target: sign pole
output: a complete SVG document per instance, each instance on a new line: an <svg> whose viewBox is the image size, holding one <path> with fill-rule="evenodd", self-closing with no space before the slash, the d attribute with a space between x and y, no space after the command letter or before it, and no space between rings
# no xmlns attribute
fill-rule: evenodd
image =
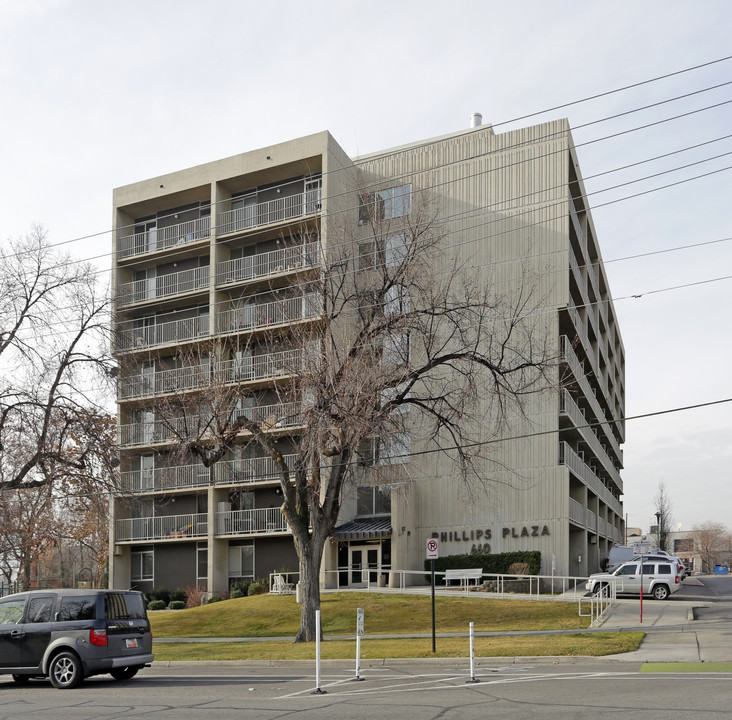
<svg viewBox="0 0 732 720"><path fill-rule="evenodd" d="M432 616L432 649L433 653L436 653L436 633L435 610L435 561L433 557L431 560L431 594Z"/></svg>
<svg viewBox="0 0 732 720"><path fill-rule="evenodd" d="M354 681L361 681L365 679L360 677L360 654L361 638L364 634L364 612L363 608L357 608L357 623L356 646L356 672Z"/></svg>
<svg viewBox="0 0 732 720"><path fill-rule="evenodd" d="M430 560L431 566L431 587L432 609L432 647L433 653L436 653L436 634L435 611L435 561L439 556L439 543L437 538L428 538L426 545L426 557Z"/></svg>

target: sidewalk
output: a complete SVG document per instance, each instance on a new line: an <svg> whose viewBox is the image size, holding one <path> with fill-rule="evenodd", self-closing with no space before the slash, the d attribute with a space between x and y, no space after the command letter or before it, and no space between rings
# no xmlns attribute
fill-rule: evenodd
<svg viewBox="0 0 732 720"><path fill-rule="evenodd" d="M603 620L595 626L596 629L608 631L643 631L647 634L638 650L633 652L606 656L606 659L647 662L723 662L732 661L732 627L727 623L695 621L694 608L701 606L702 602L668 600L664 601L643 601L643 620L640 619L640 601L636 599L622 599L616 601Z"/></svg>

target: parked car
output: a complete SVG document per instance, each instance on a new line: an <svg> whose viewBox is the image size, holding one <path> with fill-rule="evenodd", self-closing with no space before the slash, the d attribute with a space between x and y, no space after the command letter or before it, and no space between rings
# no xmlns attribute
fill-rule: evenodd
<svg viewBox="0 0 732 720"><path fill-rule="evenodd" d="M15 682L24 683L31 679L48 677L56 688L65 689L77 687L87 676L108 673L118 680L128 680L153 661L151 632L142 593L133 591L51 589L25 592L0 598L0 674L12 673Z"/></svg>
<svg viewBox="0 0 732 720"><path fill-rule="evenodd" d="M643 593L651 595L656 599L663 600L680 589L681 585L678 564L665 558L650 560L645 557L642 565L643 587ZM641 564L639 560L634 560L623 564L610 573L597 573L590 576L585 588L591 593L595 593L600 589L615 582L617 594L640 594L641 584Z"/></svg>

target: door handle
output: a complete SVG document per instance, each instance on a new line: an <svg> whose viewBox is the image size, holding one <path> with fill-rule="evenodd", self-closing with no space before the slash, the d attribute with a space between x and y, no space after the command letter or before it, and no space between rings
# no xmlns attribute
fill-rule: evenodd
<svg viewBox="0 0 732 720"><path fill-rule="evenodd" d="M25 634L24 632L19 630L15 630L10 633L10 637L15 639L22 638L26 635Z"/></svg>

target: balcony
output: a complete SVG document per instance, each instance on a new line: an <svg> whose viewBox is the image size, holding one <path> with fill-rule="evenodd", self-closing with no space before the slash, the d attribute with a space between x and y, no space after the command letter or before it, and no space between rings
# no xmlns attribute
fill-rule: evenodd
<svg viewBox="0 0 732 720"><path fill-rule="evenodd" d="M622 517L622 506L619 500L612 495L608 488L604 486L600 480L592 470L576 452L565 442L559 442L559 464L564 465L570 469L579 480L617 515Z"/></svg>
<svg viewBox="0 0 732 720"><path fill-rule="evenodd" d="M138 518L118 519L115 524L116 542L157 540L162 539L185 539L206 537L208 532L207 519L207 513L146 517Z"/></svg>
<svg viewBox="0 0 732 720"><path fill-rule="evenodd" d="M262 457L218 462L214 467L214 484L252 484L257 482L279 480L281 470L272 457ZM284 455L285 463L291 472L294 468L297 454Z"/></svg>
<svg viewBox="0 0 732 720"><path fill-rule="evenodd" d="M205 266L123 284L118 287L118 303L120 307L182 294L204 289L209 287L209 266Z"/></svg>
<svg viewBox="0 0 732 720"><path fill-rule="evenodd" d="M210 217L206 216L201 218L165 227L151 228L143 232L131 234L118 238L117 256L120 260L132 256L149 253L168 248L187 244L210 237Z"/></svg>
<svg viewBox="0 0 732 720"><path fill-rule="evenodd" d="M255 204L220 213L217 217L217 234L221 235L234 233L280 222L288 221L319 212L321 207L321 195L319 186L308 191L274 199L270 201Z"/></svg>
<svg viewBox="0 0 732 720"><path fill-rule="evenodd" d="M276 533L289 532L289 527L279 508L264 508L260 509L220 512L216 512L216 536L222 536L261 533Z"/></svg>
<svg viewBox="0 0 732 720"><path fill-rule="evenodd" d="M303 296L294 297L257 304L253 303L218 312L216 328L218 333L229 333L260 329L316 318L320 313L320 305L318 297L315 293L310 293Z"/></svg>
<svg viewBox="0 0 732 720"><path fill-rule="evenodd" d="M208 336L209 332L209 316L206 314L173 321L134 327L118 328L116 337L115 350L119 351L147 349L156 346L192 340ZM127 326L132 323L123 323Z"/></svg>
<svg viewBox="0 0 732 720"><path fill-rule="evenodd" d="M177 434L183 434L186 422L193 427L197 427L199 417L193 416L186 418L173 418L169 422L157 421L147 421L130 423L118 426L118 444L122 446L140 446L163 443L174 440Z"/></svg>
<svg viewBox="0 0 732 720"><path fill-rule="evenodd" d="M209 485L209 470L199 463L194 465L165 467L148 470L123 472L120 475L120 488L123 492L136 493L142 493L183 489L205 486Z"/></svg>
<svg viewBox="0 0 732 720"><path fill-rule="evenodd" d="M202 364L152 372L142 372L120 378L118 385L118 399L124 400L182 392L207 386L211 382L210 364Z"/></svg>
<svg viewBox="0 0 732 720"><path fill-rule="evenodd" d="M262 430L274 430L298 426L303 424L304 420L302 403L298 402L278 403L270 405L238 409L233 411L234 417L241 416L252 422L257 423Z"/></svg>
<svg viewBox="0 0 732 720"><path fill-rule="evenodd" d="M291 350L280 352L240 358L219 363L215 366L214 376L217 381L228 383L264 380L271 380L281 377L295 374L302 365L302 354L300 350Z"/></svg>
<svg viewBox="0 0 732 720"><path fill-rule="evenodd" d="M217 264L216 281L218 285L242 282L262 278L284 272L317 266L320 259L320 243L313 242L249 256L223 262Z"/></svg>

